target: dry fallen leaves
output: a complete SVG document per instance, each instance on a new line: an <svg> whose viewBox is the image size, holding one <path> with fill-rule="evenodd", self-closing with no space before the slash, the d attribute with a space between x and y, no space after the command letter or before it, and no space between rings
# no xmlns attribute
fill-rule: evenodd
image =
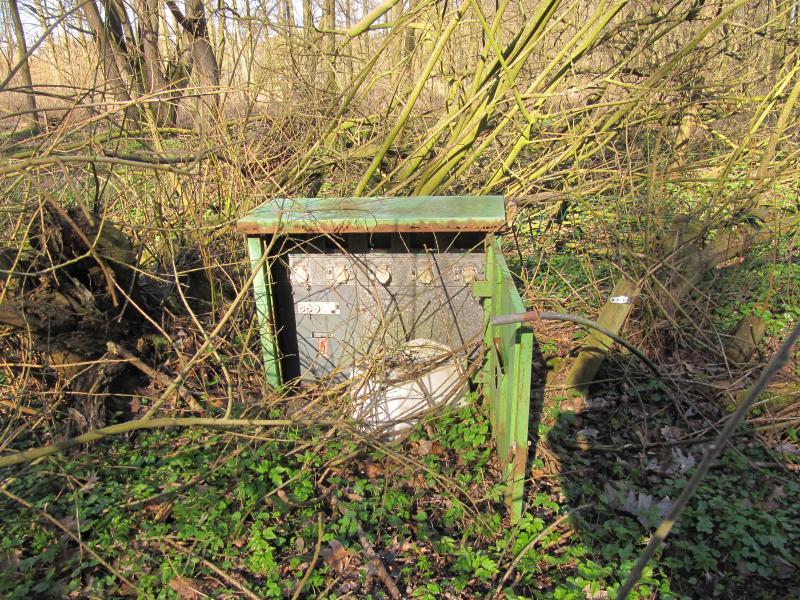
<svg viewBox="0 0 800 600"><path fill-rule="evenodd" d="M351 556L348 550L337 540L332 540L325 549L322 550L321 554L325 563L329 566L339 575L343 574L350 562Z"/></svg>
<svg viewBox="0 0 800 600"><path fill-rule="evenodd" d="M171 502L164 502L162 503L155 503L146 505L145 509L153 514L155 521L162 522L168 518L172 511L173 503Z"/></svg>
<svg viewBox="0 0 800 600"><path fill-rule="evenodd" d="M381 465L370 461L368 461L365 466L364 470L367 477L371 480L376 479L385 474L385 471Z"/></svg>
<svg viewBox="0 0 800 600"><path fill-rule="evenodd" d="M206 597L206 593L204 592L202 583L195 579L177 576L169 580L169 587L179 595L184 600L200 600Z"/></svg>

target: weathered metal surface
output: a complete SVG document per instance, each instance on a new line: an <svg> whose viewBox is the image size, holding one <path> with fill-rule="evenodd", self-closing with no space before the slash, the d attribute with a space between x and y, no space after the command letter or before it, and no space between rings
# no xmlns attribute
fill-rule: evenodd
<svg viewBox="0 0 800 600"><path fill-rule="evenodd" d="M390 253L377 252L349 254L291 254L280 259L285 264L275 282L282 302L278 309L278 328L292 333L283 344L286 378L299 377L303 380L315 380L334 373L346 380L354 366L386 352L390 353L413 339L429 339L455 349L463 346L482 333L483 310L480 301L471 294L472 282L485 279L485 258L482 252L460 253ZM336 310L308 310L315 307L325 308L336 305Z"/></svg>
<svg viewBox="0 0 800 600"><path fill-rule="evenodd" d="M484 393L490 404L491 420L499 458L504 470L507 486L505 499L514 521L520 518L522 513L528 444L529 415L533 338L533 332L528 323L492 325L490 320L504 314L523 312L525 309L500 248L498 239L494 239L487 250L487 279L493 286L491 296L484 304L486 327L484 340L489 349L484 366L483 385Z"/></svg>
<svg viewBox="0 0 800 600"><path fill-rule="evenodd" d="M326 233L331 234L374 232L424 232L495 231L505 224L505 210L502 196L422 196L416 197L328 198L276 199L265 202L237 222L239 230L249 235L270 234Z"/></svg>

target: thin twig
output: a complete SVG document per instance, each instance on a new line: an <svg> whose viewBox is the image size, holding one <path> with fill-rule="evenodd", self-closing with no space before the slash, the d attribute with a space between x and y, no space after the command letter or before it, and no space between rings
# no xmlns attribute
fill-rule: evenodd
<svg viewBox="0 0 800 600"><path fill-rule="evenodd" d="M122 346L110 340L107 344L109 352L123 359L146 375L151 379L163 386L168 387L172 384L172 380L166 375L149 366L136 356ZM202 412L202 408L185 386L181 385L176 390L178 394L189 406L193 410Z"/></svg>
<svg viewBox="0 0 800 600"><path fill-rule="evenodd" d="M762 372L757 382L733 414L708 450L693 475L652 537L618 592L617 600L625 600L639 580L646 565L666 539L705 475L720 452L734 434L736 428L748 413L752 404L760 395L774 376L790 358L790 350L800 335L800 321L798 321L791 332Z"/></svg>
<svg viewBox="0 0 800 600"><path fill-rule="evenodd" d="M310 564L302 578L298 584L292 596L291 600L297 600L315 567L321 551L323 532L322 515L319 513L317 521L317 530L318 528L317 540L313 556Z"/></svg>
<svg viewBox="0 0 800 600"><path fill-rule="evenodd" d="M518 564L536 544L552 532L564 521L570 518L578 512L590 506L590 504L586 504L573 509L561 516L552 523L531 540L526 545L514 558L495 589L491 597L498 598L501 593L505 583L511 575Z"/></svg>
<svg viewBox="0 0 800 600"><path fill-rule="evenodd" d="M0 399L0 405L5 406L13 410L17 410L23 414L31 416L35 416L40 414L40 411L26 406L24 406L17 402L10 400Z"/></svg>
<svg viewBox="0 0 800 600"><path fill-rule="evenodd" d="M393 579L382 562L369 541L358 519L351 512L350 517L356 524L358 538L367 556L375 568L377 573L387 590L390 596L395 600L403 598Z"/></svg>
<svg viewBox="0 0 800 600"><path fill-rule="evenodd" d="M297 425L298 421L288 420L237 419L223 419L192 417L174 418L140 419L112 425L94 430L81 435L61 441L51 445L35 448L0 457L0 468L28 462L44 457L50 456L70 448L100 440L108 437L142 429L149 429L173 427L208 427L225 428L248 427L275 427ZM317 426L322 422L316 421Z"/></svg>
<svg viewBox="0 0 800 600"><path fill-rule="evenodd" d="M639 451L647 450L653 448L667 448L672 447L687 446L712 442L715 438L711 436L703 436L703 437L648 443L630 443L619 445L581 443L570 440L556 440L557 443L570 449L588 452L607 452L614 453L632 450ZM740 432L735 435L747 435L747 432Z"/></svg>
<svg viewBox="0 0 800 600"><path fill-rule="evenodd" d="M146 413L142 419L151 419L162 404L179 388L191 369L201 358L205 356L213 341L219 334L243 301L248 296L250 287L257 276L264 267L270 254L270 250L275 241L276 236L272 237L268 248L264 252L259 262L253 267L247 280L220 320L213 329L205 338L204 342L197 350L194 355L181 370L172 383Z"/></svg>
<svg viewBox="0 0 800 600"><path fill-rule="evenodd" d="M333 488L330 488L330 504L344 516L348 516L355 524L359 541L367 557L375 569L378 576L384 585L387 591L393 600L397 600L403 597L392 577L375 551L358 519L353 511L349 511L341 504L337 500L333 493Z"/></svg>

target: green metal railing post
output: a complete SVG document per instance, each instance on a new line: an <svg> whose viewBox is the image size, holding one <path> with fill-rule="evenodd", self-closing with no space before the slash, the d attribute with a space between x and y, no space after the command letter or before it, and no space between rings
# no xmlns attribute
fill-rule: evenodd
<svg viewBox="0 0 800 600"><path fill-rule="evenodd" d="M486 296L485 307L488 321L484 340L489 349L483 369L484 394L490 402L492 429L499 457L507 484L505 500L510 510L512 521L516 521L521 517L524 500L524 487L528 449L528 438L533 341L533 333L529 324L491 325L493 317L525 310L503 255L498 241L495 237L487 247L487 281L491 290L483 289L477 295Z"/></svg>
<svg viewBox="0 0 800 600"><path fill-rule="evenodd" d="M271 278L268 264L262 260L264 251L264 244L262 238L249 236L247 239L249 256L252 270L258 269L253 282L254 296L259 328L260 341L265 367L266 384L278 390L281 385L281 376L278 346L273 324L274 320Z"/></svg>

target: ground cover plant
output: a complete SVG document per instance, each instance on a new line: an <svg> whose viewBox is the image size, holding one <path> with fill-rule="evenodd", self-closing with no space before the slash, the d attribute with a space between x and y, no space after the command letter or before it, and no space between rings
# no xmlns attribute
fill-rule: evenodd
<svg viewBox="0 0 800 600"><path fill-rule="evenodd" d="M239 597L285 597L299 589L311 597L384 596L380 581L367 560L357 532L360 527L408 598L483 597L497 590L505 597L584 598L611 595L634 560L648 531L659 520L664 498L675 497L687 475L686 461L698 451L692 445L683 453L662 452L645 465L636 451L587 454L572 444L576 432L609 418L607 411L553 411L540 428L541 448L531 467L534 476L523 520L511 528L505 522L501 487L489 447L488 420L481 410L473 406L432 420L417 428L402 445L389 447L341 434L331 436L319 431L278 430L268 436L205 432L153 432L104 445L91 455L82 453L15 472L5 487L1 536L4 567L0 585L5 597L102 597L126 595L145 597ZM772 462L770 453L747 437L725 453L715 473L707 480L672 540L642 580L636 597L734 597L758 582L760 598L778 598L798 583L793 565L800 540L798 483Z"/></svg>
<svg viewBox="0 0 800 600"><path fill-rule="evenodd" d="M0 597L224 597L613 598L651 536L800 314L798 239L798 5L796 1L473 0L289 1L11 0L0 8L0 225ZM605 349L588 377L585 366L596 337L567 322L536 322L525 510L519 523L509 521L483 390L473 384L467 407L433 415L399 440L379 439L349 419L347 394L335 386L291 393L266 387L250 286L254 274L234 222L255 206L278 197L503 193L507 217L501 244L526 307L605 319L620 288L634 300L613 327L655 363L658 376L618 344ZM786 598L800 595L798 358L797 348L714 465L633 592L639 598Z"/></svg>

